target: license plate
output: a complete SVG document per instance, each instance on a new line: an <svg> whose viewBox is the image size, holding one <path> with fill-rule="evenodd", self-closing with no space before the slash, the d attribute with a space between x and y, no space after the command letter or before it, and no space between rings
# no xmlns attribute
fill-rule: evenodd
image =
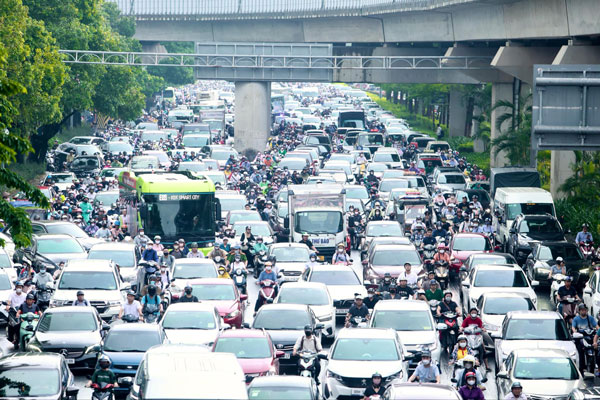
<svg viewBox="0 0 600 400"><path fill-rule="evenodd" d="M325 257L323 255L319 255L318 258L319 261L324 261Z"/></svg>
<svg viewBox="0 0 600 400"><path fill-rule="evenodd" d="M354 396L363 396L365 389L359 388L353 388L351 391L351 395Z"/></svg>
<svg viewBox="0 0 600 400"><path fill-rule="evenodd" d="M75 360L70 358L69 358L65 360L68 362L66 363L71 364L75 364Z"/></svg>
<svg viewBox="0 0 600 400"><path fill-rule="evenodd" d="M350 309L338 309L337 308L336 313L341 314L347 314L349 310Z"/></svg>
<svg viewBox="0 0 600 400"><path fill-rule="evenodd" d="M291 353L287 353L287 352L283 355L283 359L290 359L291 355Z"/></svg>

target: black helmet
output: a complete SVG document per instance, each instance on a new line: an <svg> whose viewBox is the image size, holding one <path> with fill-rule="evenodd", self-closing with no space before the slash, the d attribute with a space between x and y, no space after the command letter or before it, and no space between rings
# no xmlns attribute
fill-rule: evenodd
<svg viewBox="0 0 600 400"><path fill-rule="evenodd" d="M152 285L148 287L148 293L151 297L152 296L156 295L157 290L156 286L155 286Z"/></svg>
<svg viewBox="0 0 600 400"><path fill-rule="evenodd" d="M382 379L382 375L378 372L376 372L372 375L372 379L377 378L378 378Z"/></svg>
<svg viewBox="0 0 600 400"><path fill-rule="evenodd" d="M28 293L30 294L27 294L26 299L27 300L31 299L34 300L35 298L35 297L32 293Z"/></svg>
<svg viewBox="0 0 600 400"><path fill-rule="evenodd" d="M514 381L511 386L511 390L515 388L521 388L522 390L522 386L520 382L518 381Z"/></svg>
<svg viewBox="0 0 600 400"><path fill-rule="evenodd" d="M84 292L80 290L76 292L78 293L76 294L77 296L84 295Z"/></svg>

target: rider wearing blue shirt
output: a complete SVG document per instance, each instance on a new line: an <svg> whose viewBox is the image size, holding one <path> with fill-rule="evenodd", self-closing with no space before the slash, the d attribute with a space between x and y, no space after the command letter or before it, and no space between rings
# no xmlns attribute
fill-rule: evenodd
<svg viewBox="0 0 600 400"><path fill-rule="evenodd" d="M593 238L592 234L588 231L588 227L587 224L583 224L582 227L582 231L578 232L576 236L575 242L577 243L586 242L593 242Z"/></svg>

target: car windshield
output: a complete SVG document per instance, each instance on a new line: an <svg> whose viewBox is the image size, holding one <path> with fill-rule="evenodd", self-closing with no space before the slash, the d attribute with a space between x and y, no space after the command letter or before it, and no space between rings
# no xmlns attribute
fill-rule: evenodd
<svg viewBox="0 0 600 400"><path fill-rule="evenodd" d="M417 251L415 250L411 250L391 249L389 250L375 249L371 264L375 266L402 266L406 263L410 263L412 265L417 265L421 264L421 260Z"/></svg>
<svg viewBox="0 0 600 400"><path fill-rule="evenodd" d="M282 386L266 386L264 387L253 387L249 389L249 398L253 400L275 400L279 399L296 400L311 400L314 398L309 387L302 387L292 386L288 387Z"/></svg>
<svg viewBox="0 0 600 400"><path fill-rule="evenodd" d="M96 250L92 248L88 254L88 259L92 259L111 260L115 263L122 268L131 268L135 266L135 255L133 250L124 250L126 251L104 249L102 250Z"/></svg>
<svg viewBox="0 0 600 400"><path fill-rule="evenodd" d="M431 315L429 311L409 310L384 310L375 312L373 319L372 327L381 328L390 328L399 331L432 331L433 329Z"/></svg>
<svg viewBox="0 0 600 400"><path fill-rule="evenodd" d="M465 179L463 175L455 174L440 174L438 178L438 183L443 184L463 184L465 183Z"/></svg>
<svg viewBox="0 0 600 400"><path fill-rule="evenodd" d="M57 224L46 224L46 228L49 234L66 234L72 236L76 238L87 238L88 236L83 230L74 224L68 223L61 223Z"/></svg>
<svg viewBox="0 0 600 400"><path fill-rule="evenodd" d="M236 233L236 236L241 236L241 234L245 232L245 227L250 225L251 229L251 233L255 236L261 236L264 238L271 238L271 232L269 229L269 225L265 223L257 224L247 224L245 220L237 223L233 225L233 229Z"/></svg>
<svg viewBox="0 0 600 400"><path fill-rule="evenodd" d="M83 253L84 251L79 242L73 238L57 238L47 239L39 238L37 241L37 251L42 254L51 254L74 253Z"/></svg>
<svg viewBox="0 0 600 400"><path fill-rule="evenodd" d="M181 162L178 168L179 171L191 171L196 172L205 171L209 168L203 163L199 162Z"/></svg>
<svg viewBox="0 0 600 400"><path fill-rule="evenodd" d="M396 223L392 224L368 224L366 231L366 236L373 237L390 237L403 236L400 224Z"/></svg>
<svg viewBox="0 0 600 400"><path fill-rule="evenodd" d="M504 315L511 311L519 311L534 310L534 306L532 302L529 298L523 297L491 297L486 300L483 310L483 313L490 315Z"/></svg>
<svg viewBox="0 0 600 400"><path fill-rule="evenodd" d="M566 325L563 319L555 318L542 319L538 318L523 319L519 318L512 318L508 323L504 337L505 340L570 340Z"/></svg>
<svg viewBox="0 0 600 400"><path fill-rule="evenodd" d="M380 163L370 163L367 167L367 171L382 172L388 169L388 167L386 164Z"/></svg>
<svg viewBox="0 0 600 400"><path fill-rule="evenodd" d="M131 164L131 169L151 169L159 167L159 160L157 157L149 156L140 156L138 157L133 157Z"/></svg>
<svg viewBox="0 0 600 400"><path fill-rule="evenodd" d="M283 286L278 297L278 302L281 303L302 304L309 305L329 305L329 299L325 289L320 289L301 287L296 288Z"/></svg>
<svg viewBox="0 0 600 400"><path fill-rule="evenodd" d="M107 192L103 193L97 193L94 199L94 204L99 204L100 202L104 205L109 206L114 203L117 203L119 199L119 192Z"/></svg>
<svg viewBox="0 0 600 400"><path fill-rule="evenodd" d="M514 375L515 379L528 380L577 380L579 377L576 367L569 357L518 357L516 363L514 370Z"/></svg>
<svg viewBox="0 0 600 400"><path fill-rule="evenodd" d="M480 257L482 256L473 257L470 266L471 268L475 266L484 264L488 265L501 264L515 264L516 262L512 256L508 255L504 256L505 255L488 255L490 256Z"/></svg>
<svg viewBox="0 0 600 400"><path fill-rule="evenodd" d="M121 331L110 331L104 342L103 351L108 352L139 352L144 353L151 347L161 343L160 335L156 332L120 330Z"/></svg>
<svg viewBox="0 0 600 400"><path fill-rule="evenodd" d="M263 337L254 338L256 337L246 338L223 337L218 339L213 352L221 352L232 353L239 359L249 359L268 358L272 357L271 347L267 338Z"/></svg>
<svg viewBox="0 0 600 400"><path fill-rule="evenodd" d="M379 134L368 134L366 135L359 135L358 137L357 144L362 146L369 145L383 145L383 135Z"/></svg>
<svg viewBox="0 0 600 400"><path fill-rule="evenodd" d="M504 270L495 269L491 270L480 270L476 273L474 285L476 287L522 287L520 288L528 287L528 282L522 270L517 270L509 267Z"/></svg>
<svg viewBox="0 0 600 400"><path fill-rule="evenodd" d="M129 153L133 151L133 147L129 143L121 142L116 141L118 142L111 142L107 145L110 152L124 152Z"/></svg>
<svg viewBox="0 0 600 400"><path fill-rule="evenodd" d="M550 203L542 203L538 204L532 203L515 203L506 205L507 211L507 220L514 220L519 214L534 215L542 215L547 214L554 215L554 206Z"/></svg>
<svg viewBox="0 0 600 400"><path fill-rule="evenodd" d="M376 162L401 162L401 160L398 154L396 153L381 153L377 152L374 156L373 161Z"/></svg>
<svg viewBox="0 0 600 400"><path fill-rule="evenodd" d="M43 333L48 332L75 331L95 331L98 329L97 320L92 312L48 312L48 311L43 314L36 330Z"/></svg>
<svg viewBox="0 0 600 400"><path fill-rule="evenodd" d="M583 260L583 256L579 247L574 246L552 246L554 247L542 246L540 247L539 260L556 260L557 257L561 257L566 260L576 261Z"/></svg>
<svg viewBox="0 0 600 400"><path fill-rule="evenodd" d="M260 214L259 215L257 211L254 211L250 212L232 212L229 217L229 224L233 224L238 221L262 221Z"/></svg>
<svg viewBox="0 0 600 400"><path fill-rule="evenodd" d="M212 330L216 328L215 316L214 312L204 311L199 311L167 310L161 323L164 329L191 329Z"/></svg>
<svg viewBox="0 0 600 400"><path fill-rule="evenodd" d="M304 159L295 158L293 159L283 159L278 165L278 167L282 169L286 167L291 170L301 170L308 165Z"/></svg>
<svg viewBox="0 0 600 400"><path fill-rule="evenodd" d="M117 290L118 288L113 272L87 271L64 271L61 276L57 289L68 290Z"/></svg>
<svg viewBox="0 0 600 400"><path fill-rule="evenodd" d="M352 338L342 338L337 341L331 357L334 360L348 361L352 360L359 361L395 361L399 360L399 356L395 341L391 339Z"/></svg>
<svg viewBox="0 0 600 400"><path fill-rule="evenodd" d="M47 368L34 368L26 365L27 361L23 360L24 367L14 367L8 368L4 367L0 367L0 397L5 398L12 398L56 396L59 392L60 386L59 370L56 368L51 369Z"/></svg>
<svg viewBox="0 0 600 400"><path fill-rule="evenodd" d="M453 243L452 251L487 251L491 250L491 246L486 238L482 236L470 236L468 237L455 237Z"/></svg>
<svg viewBox="0 0 600 400"><path fill-rule="evenodd" d="M364 186L353 186L351 187L345 187L346 191L346 199L359 199L368 200L369 198L368 192Z"/></svg>
<svg viewBox="0 0 600 400"><path fill-rule="evenodd" d="M211 156L210 158L217 160L224 161L228 160L230 157L230 155L234 155L234 158L237 154L231 151L224 151L220 150L218 151L213 151L211 152Z"/></svg>
<svg viewBox="0 0 600 400"><path fill-rule="evenodd" d="M303 310L287 310L283 311L279 309L263 310L258 313L253 325L254 328L272 330L303 330L306 325L312 325L312 322L308 313Z"/></svg>
<svg viewBox="0 0 600 400"><path fill-rule="evenodd" d="M560 232L560 228L558 224L555 220L551 219L535 219L533 220L523 220L519 226L519 233L532 233L536 234L543 233L553 233Z"/></svg>
<svg viewBox="0 0 600 400"><path fill-rule="evenodd" d="M276 257L277 262L297 262L301 263L308 262L309 258L309 250L306 246L300 247L290 247L286 246L284 247L277 247L272 249L271 254L272 256Z"/></svg>
<svg viewBox="0 0 600 400"><path fill-rule="evenodd" d="M407 188L411 187L409 181L405 180L396 179L394 180L383 180L381 183L379 188L380 192L389 192L393 189L400 188Z"/></svg>
<svg viewBox="0 0 600 400"><path fill-rule="evenodd" d="M418 216L422 217L425 215L425 211L427 211L427 209L425 205L406 205L405 204L404 211L405 220L409 221L411 220L415 220Z"/></svg>
<svg viewBox="0 0 600 400"><path fill-rule="evenodd" d="M184 279L207 278L216 278L217 274L216 269L213 263L207 263L185 264L176 262L174 267L173 274L173 279Z"/></svg>
<svg viewBox="0 0 600 400"><path fill-rule="evenodd" d="M323 283L327 285L337 286L346 285L360 285L361 283L357 276L353 271L345 270L340 270L336 271L332 270L326 271L314 271L310 276L309 282L316 282Z"/></svg>
<svg viewBox="0 0 600 400"><path fill-rule="evenodd" d="M0 274L0 290L10 290L12 289L11 282L7 274Z"/></svg>
<svg viewBox="0 0 600 400"><path fill-rule="evenodd" d="M199 136L185 135L182 140L184 148L185 147L201 147L206 146L210 144L210 138L208 135L204 136Z"/></svg>
<svg viewBox="0 0 600 400"><path fill-rule="evenodd" d="M7 253L3 252L0 252L0 268L11 268L13 267L10 261L10 259Z"/></svg>
<svg viewBox="0 0 600 400"><path fill-rule="evenodd" d="M222 211L240 210L244 209L246 203L246 199L242 197L223 197L215 196L219 199L221 206Z"/></svg>
<svg viewBox="0 0 600 400"><path fill-rule="evenodd" d="M208 301L213 300L220 301L227 300L231 301L236 299L235 291L232 285L223 285L204 284L200 285L192 285L192 293L200 300L206 300Z"/></svg>

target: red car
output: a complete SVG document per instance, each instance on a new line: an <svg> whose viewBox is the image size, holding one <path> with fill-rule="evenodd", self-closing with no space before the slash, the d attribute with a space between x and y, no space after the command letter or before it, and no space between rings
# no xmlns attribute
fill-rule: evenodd
<svg viewBox="0 0 600 400"><path fill-rule="evenodd" d="M471 254L480 253L488 253L493 252L493 247L489 239L485 235L478 233L458 233L453 236L450 245L451 258L450 265L450 271L453 276L458 276L459 271L464 262Z"/></svg>
<svg viewBox="0 0 600 400"><path fill-rule="evenodd" d="M270 337L264 330L256 329L238 329L232 330L222 331L212 347L213 352L228 352L234 354L237 358L246 376L246 384L248 384L256 377L270 375L278 375L279 371L279 362L278 358L283 356L285 352L275 349Z"/></svg>
<svg viewBox="0 0 600 400"><path fill-rule="evenodd" d="M212 304L218 311L224 322L233 327L241 328L243 321L245 306L245 302L249 296L244 294L240 294L232 279L205 278L191 280L187 282L193 289L193 295L197 297L202 303Z"/></svg>

